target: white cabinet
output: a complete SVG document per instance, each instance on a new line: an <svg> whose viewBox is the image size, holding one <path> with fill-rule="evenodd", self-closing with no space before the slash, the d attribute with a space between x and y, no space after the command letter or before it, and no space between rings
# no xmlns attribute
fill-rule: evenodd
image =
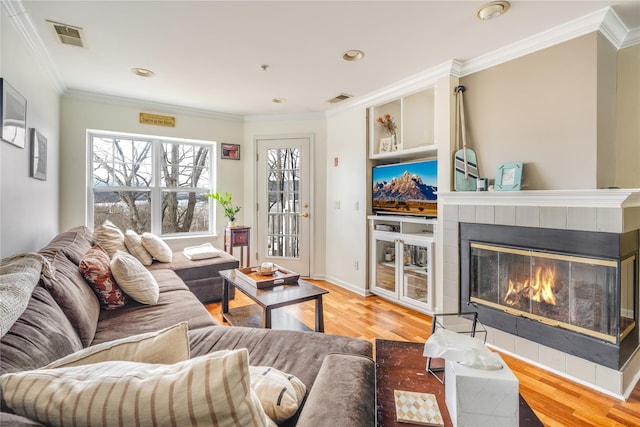
<svg viewBox="0 0 640 427"><path fill-rule="evenodd" d="M427 314L433 314L434 307L433 300L434 276L434 246L435 238L434 233L436 220L416 217L405 217L369 215L371 241L370 256L370 291L375 294Z"/></svg>
<svg viewBox="0 0 640 427"><path fill-rule="evenodd" d="M436 154L435 138L435 89L431 87L421 91L369 108L369 157L373 159ZM378 122L378 118L387 116L391 117L396 126L396 144L386 144L383 138L390 138L384 127Z"/></svg>

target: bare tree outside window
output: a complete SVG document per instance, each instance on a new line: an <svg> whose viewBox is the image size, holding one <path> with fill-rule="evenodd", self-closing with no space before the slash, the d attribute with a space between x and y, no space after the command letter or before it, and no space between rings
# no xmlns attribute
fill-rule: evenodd
<svg viewBox="0 0 640 427"><path fill-rule="evenodd" d="M199 232L209 231L209 202L204 195L210 191L210 175L211 163L210 146L190 143L166 142L156 140L132 139L92 135L93 169L94 225L102 224L107 218L123 230L131 229L139 233L155 230L164 234ZM154 215L153 197L160 197L159 212ZM161 223L155 226L151 223L155 217ZM159 171L159 176L154 178L154 171ZM154 155L154 148L160 154ZM154 159L159 163L155 168Z"/></svg>
<svg viewBox="0 0 640 427"><path fill-rule="evenodd" d="M267 150L268 197L267 246L269 256L299 257L299 218L298 214L300 210L299 202L300 198L299 188L300 172L300 154L298 149L294 148L281 149L277 148Z"/></svg>

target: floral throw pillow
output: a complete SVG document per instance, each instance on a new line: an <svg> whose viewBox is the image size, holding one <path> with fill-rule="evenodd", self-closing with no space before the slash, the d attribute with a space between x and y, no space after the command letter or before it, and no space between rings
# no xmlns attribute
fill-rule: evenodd
<svg viewBox="0 0 640 427"><path fill-rule="evenodd" d="M108 310L114 309L125 305L127 301L126 295L117 284L111 272L110 265L110 258L106 251L98 243L86 252L79 265L80 272L83 276L92 286L100 302L102 307Z"/></svg>

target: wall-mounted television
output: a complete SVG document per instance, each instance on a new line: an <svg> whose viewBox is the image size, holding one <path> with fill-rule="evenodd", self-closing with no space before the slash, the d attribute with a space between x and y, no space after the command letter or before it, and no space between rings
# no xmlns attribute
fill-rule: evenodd
<svg viewBox="0 0 640 427"><path fill-rule="evenodd" d="M372 170L372 180L373 184L372 195L372 208L375 213L388 213L410 215L437 216L437 159L416 161L374 166Z"/></svg>

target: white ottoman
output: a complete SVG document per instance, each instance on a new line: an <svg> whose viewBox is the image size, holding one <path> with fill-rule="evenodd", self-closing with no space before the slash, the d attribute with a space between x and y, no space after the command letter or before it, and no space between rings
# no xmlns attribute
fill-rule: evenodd
<svg viewBox="0 0 640 427"><path fill-rule="evenodd" d="M445 366L445 400L454 426L477 427L518 426L519 422L519 381L501 358L496 354L503 365L503 369L495 370L481 370L464 366L456 362L446 361Z"/></svg>

